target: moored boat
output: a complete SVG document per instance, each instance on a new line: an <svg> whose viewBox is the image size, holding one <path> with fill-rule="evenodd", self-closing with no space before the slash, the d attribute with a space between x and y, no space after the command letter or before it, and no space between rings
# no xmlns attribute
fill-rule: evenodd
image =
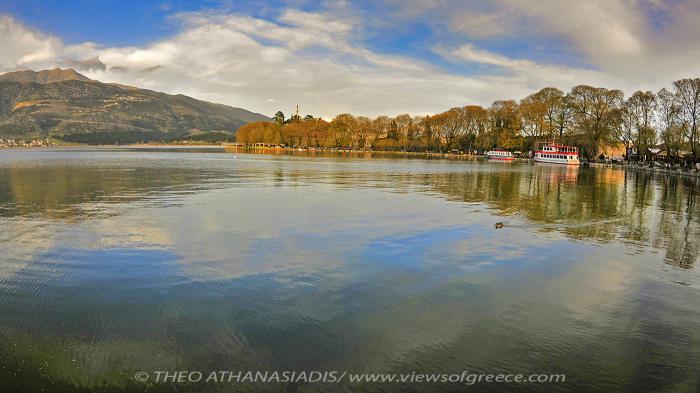
<svg viewBox="0 0 700 393"><path fill-rule="evenodd" d="M510 161L514 160L514 156L511 152L499 149L493 149L495 150L487 151L486 155L488 159L499 160Z"/></svg>
<svg viewBox="0 0 700 393"><path fill-rule="evenodd" d="M576 147L559 144L552 142L542 142L535 152L533 159L537 162L571 165L580 165L578 149Z"/></svg>

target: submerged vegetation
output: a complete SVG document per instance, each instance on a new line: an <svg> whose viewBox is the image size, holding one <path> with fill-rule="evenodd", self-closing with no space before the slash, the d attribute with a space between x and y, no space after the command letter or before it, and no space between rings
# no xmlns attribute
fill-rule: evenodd
<svg viewBox="0 0 700 393"><path fill-rule="evenodd" d="M532 151L535 141L554 138L579 147L584 157L593 158L605 147L617 147L623 152L634 151L637 156L662 142L670 158L698 157L700 110L700 78L675 80L671 90L664 88L658 92L638 91L625 99L623 91L584 85L575 86L568 94L556 88L547 87L520 100L499 100L486 108L476 105L456 107L432 116L413 116L402 114L395 117L381 116L374 119L342 113L329 122L309 115L303 118L296 114L287 120L281 111L276 114L273 122L255 122L244 125L238 130L236 141L245 144L261 143L280 144L297 147L345 147L361 149L423 151L483 151L498 146L512 150Z"/></svg>

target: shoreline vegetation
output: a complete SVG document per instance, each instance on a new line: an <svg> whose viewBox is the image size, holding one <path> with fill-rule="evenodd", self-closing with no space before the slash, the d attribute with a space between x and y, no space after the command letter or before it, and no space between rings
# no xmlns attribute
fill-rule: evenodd
<svg viewBox="0 0 700 393"><path fill-rule="evenodd" d="M423 116L399 115L395 117L382 116L372 119L347 113L337 115L330 121L308 115L302 118L298 111L287 119L281 110L275 114L273 122L252 122L241 127L236 134L236 143L245 146L265 145L298 148L322 148L417 152L464 152L480 154L497 147L519 154L532 152L538 142L555 139L561 143L578 147L583 159L591 162L597 159L609 159L643 162L651 160L661 160L690 169L697 160L700 138L700 78L673 81L671 90L663 88L656 93L649 91L637 91L628 98L619 90L583 85L574 86L568 94L556 88L546 87L520 100L497 100L488 107L474 105L456 107L435 115Z"/></svg>

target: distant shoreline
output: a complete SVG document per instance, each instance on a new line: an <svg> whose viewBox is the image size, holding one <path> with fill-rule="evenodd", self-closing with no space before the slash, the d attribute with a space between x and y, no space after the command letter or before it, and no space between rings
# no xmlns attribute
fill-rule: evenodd
<svg viewBox="0 0 700 393"><path fill-rule="evenodd" d="M205 148L222 150L226 149L222 145L218 144L148 144L135 144L113 145L108 144L104 145L78 144L65 144L63 145L41 146L16 146L0 147L0 150L4 149L27 150L57 149L72 148L100 148L123 149L135 148L144 149L151 148L155 149L160 148Z"/></svg>
<svg viewBox="0 0 700 393"><path fill-rule="evenodd" d="M411 157L464 160L472 160L486 157L483 155L462 153L440 152L416 152L385 150L368 150L350 149L306 148L289 148L291 147L278 148L233 147L234 146L221 145L226 151L247 153L272 154L285 154L290 155L297 154L318 155L331 154L335 155L366 156L376 155L380 156ZM521 160L530 160L525 158L518 158Z"/></svg>
<svg viewBox="0 0 700 393"><path fill-rule="evenodd" d="M138 144L112 145L96 145L78 144L51 146L0 147L0 150L31 150L95 148L100 149L140 149L145 150L170 149L175 150L198 149L217 150L229 152L238 152L250 154L265 154L323 156L348 157L359 157L372 158L373 154L376 158L383 157L442 159L464 161L487 159L484 154L463 154L447 152L443 153L435 152L414 152L383 150L324 149L320 148L315 149L293 148L266 148L232 147L221 144L156 144L140 143ZM589 165L593 167L606 167L635 170L660 174L676 175L691 178L700 178L700 171L694 171L685 172L680 170L645 166L627 163L621 164L600 162L582 163L582 166ZM531 158L519 157L514 160L521 162L532 162Z"/></svg>

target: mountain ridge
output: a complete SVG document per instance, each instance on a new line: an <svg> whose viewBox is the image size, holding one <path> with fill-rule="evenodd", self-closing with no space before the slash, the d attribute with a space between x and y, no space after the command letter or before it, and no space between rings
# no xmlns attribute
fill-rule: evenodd
<svg viewBox="0 0 700 393"><path fill-rule="evenodd" d="M26 70L4 73L6 74L0 74L0 81L11 81L23 83L34 83L43 84L60 82L70 80L93 81L90 79L71 68L65 69L55 68L50 70L39 70L41 71Z"/></svg>
<svg viewBox="0 0 700 393"><path fill-rule="evenodd" d="M101 82L90 79L72 69L56 69L36 71L18 71L0 75L0 138L53 137L69 141L101 144L126 143L149 141L168 141L208 133L227 135L231 139L238 128L244 124L256 121L272 121L269 117L240 108L200 100L180 94L175 95L129 86Z"/></svg>

